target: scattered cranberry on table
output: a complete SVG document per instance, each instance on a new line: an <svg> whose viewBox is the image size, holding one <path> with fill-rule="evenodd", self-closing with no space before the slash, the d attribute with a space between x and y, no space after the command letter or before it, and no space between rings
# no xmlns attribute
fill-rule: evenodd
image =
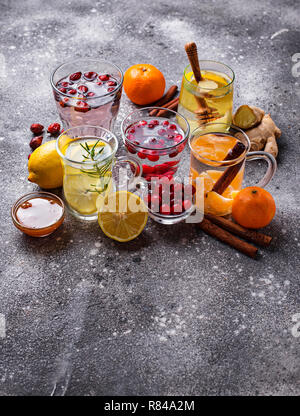
<svg viewBox="0 0 300 416"><path fill-rule="evenodd" d="M41 145L43 140L43 136L35 136L37 137L33 137L30 142L30 147L34 150Z"/></svg>
<svg viewBox="0 0 300 416"><path fill-rule="evenodd" d="M30 126L30 131L31 129L32 133L37 134L41 134L44 128L44 126L38 123L35 123Z"/></svg>
<svg viewBox="0 0 300 416"><path fill-rule="evenodd" d="M49 125L47 131L52 135L56 135L60 132L60 128L61 128L59 123L53 123Z"/></svg>

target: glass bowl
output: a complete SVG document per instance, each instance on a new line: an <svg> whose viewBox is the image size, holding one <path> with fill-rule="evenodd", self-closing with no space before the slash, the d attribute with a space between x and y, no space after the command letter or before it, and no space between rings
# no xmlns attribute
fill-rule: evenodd
<svg viewBox="0 0 300 416"><path fill-rule="evenodd" d="M47 236L51 234L63 223L65 215L65 207L63 201L56 195L49 192L36 191L24 195L17 200L14 204L11 209L11 214L12 220L14 224L18 229L24 233L33 237L43 237ZM35 198L50 198L62 207L62 212L59 218L55 222L49 223L49 225L38 228L39 227L31 227L27 226L20 222L17 218L17 211L20 206L25 202L29 200Z"/></svg>

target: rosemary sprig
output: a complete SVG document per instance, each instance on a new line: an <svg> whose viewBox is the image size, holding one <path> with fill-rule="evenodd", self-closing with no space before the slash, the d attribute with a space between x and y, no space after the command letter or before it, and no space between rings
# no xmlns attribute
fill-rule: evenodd
<svg viewBox="0 0 300 416"><path fill-rule="evenodd" d="M103 152L105 145L100 149L98 153L95 152L96 147L100 140L99 138L92 147L91 150L89 146L86 141L85 144L80 143L80 145L88 154L88 156L84 155L81 155L86 159L90 159L93 161L97 160L95 158L97 157Z"/></svg>
<svg viewBox="0 0 300 416"><path fill-rule="evenodd" d="M112 160L107 161L103 166L98 166L97 159L99 155L103 152L105 145L100 149L98 153L96 153L96 147L100 140L96 140L98 141L90 148L86 141L84 144L80 143L81 146L88 155L81 155L84 157L85 161L90 160L94 161L93 168L88 170L82 169L81 168L81 172L87 175L92 178L99 178L103 184L102 188L96 187L98 185L92 184L90 186L96 189L88 189L87 192L96 192L100 194L106 191L108 187L108 184L112 177L105 178L105 175L111 170ZM106 184L105 182L108 180Z"/></svg>

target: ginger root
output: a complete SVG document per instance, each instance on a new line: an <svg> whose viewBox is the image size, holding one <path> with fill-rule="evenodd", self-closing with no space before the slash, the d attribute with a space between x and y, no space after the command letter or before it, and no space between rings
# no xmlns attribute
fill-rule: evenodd
<svg viewBox="0 0 300 416"><path fill-rule="evenodd" d="M243 105L238 108L233 117L233 121L235 125L245 130L256 126L261 122L264 115L265 115L264 111L260 108L254 106L244 105Z"/></svg>
<svg viewBox="0 0 300 416"><path fill-rule="evenodd" d="M249 138L251 145L250 150L255 151L263 149L271 154L276 158L278 154L278 147L276 139L280 138L281 130L277 127L269 114L264 114L263 110L256 107L245 106L241 106L235 114L233 119L235 124L239 127L244 129L246 134ZM240 126L243 124L247 124L247 120L251 119L251 121L256 114L256 123L260 116L261 118L259 124L254 127L247 129ZM246 114L246 121L244 122L239 119L243 114ZM238 132L235 136L241 140L242 138L242 134ZM250 112L249 109L240 110L241 107L250 107ZM236 121L236 116L239 111L238 123Z"/></svg>

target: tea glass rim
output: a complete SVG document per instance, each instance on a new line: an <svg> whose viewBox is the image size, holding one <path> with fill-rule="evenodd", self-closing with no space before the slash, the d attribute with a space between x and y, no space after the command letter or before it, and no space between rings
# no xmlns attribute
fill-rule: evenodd
<svg viewBox="0 0 300 416"><path fill-rule="evenodd" d="M124 143L128 143L129 144L133 147L151 151L154 150L158 152L176 147L181 144L185 142L189 136L190 132L190 126L187 120L182 114L170 109L164 107L150 106L134 110L125 117L124 118L121 123L121 130L122 136ZM163 147L158 149L153 147L148 147L140 145L138 145L127 139L125 135L125 131L124 125L126 121L129 117L135 113L146 110L150 112L150 111L155 109L160 110L164 110L174 114L177 118L177 115L181 117L184 121L186 125L186 132L183 131L184 135L183 139L179 142L172 145ZM154 119L157 116L153 116Z"/></svg>
<svg viewBox="0 0 300 416"><path fill-rule="evenodd" d="M118 141L116 135L107 129L103 127L99 126L87 125L81 125L79 126L75 126L68 129L61 133L56 140L56 150L61 158L64 160L73 164L82 165L86 166L91 164L91 161L84 161L80 162L75 160L73 160L65 156L61 151L59 147L59 139L63 136L65 135L71 130L83 128L96 128L106 132L110 134L113 139L114 139L116 146L115 150L108 156L105 158L100 160L99 163L104 163L114 157L118 149ZM98 140L101 140L100 136ZM79 137L77 138L80 138L80 134ZM93 161L96 162L98 161Z"/></svg>
<svg viewBox="0 0 300 416"><path fill-rule="evenodd" d="M218 161L206 158L200 154L195 151L192 147L191 142L196 134L193 134L199 130L204 130L200 126L193 130L188 140L190 150L193 154L201 157L201 162L203 159L203 163L212 164L215 166L219 164L220 166L233 165L244 159L249 151L251 146L250 140L246 133L239 127L232 124L224 123L213 122L211 123L207 123L204 127L216 125L220 125L235 129L239 132L243 134L244 138L246 139L247 145L243 153L238 157L234 159L228 160ZM196 137L203 136L209 134L216 134L228 133L225 131L206 131Z"/></svg>
<svg viewBox="0 0 300 416"><path fill-rule="evenodd" d="M212 60L199 60L200 67L201 69L201 63L212 63L221 65L227 68L231 71L232 75L232 78L230 82L223 86L215 89L216 90L221 90L225 88L228 88L234 82L235 78L235 74L232 68L228 65L223 63L223 62ZM186 75L187 71L188 68L192 66L189 64L185 67L184 72L184 77L186 82L192 87L196 88L197 86L187 79ZM204 90L210 91L213 89L211 88L200 87Z"/></svg>
<svg viewBox="0 0 300 416"><path fill-rule="evenodd" d="M40 231L48 229L48 228L57 223L64 217L65 213L65 205L62 199L58 196L52 193L44 191L42 191L36 190L38 191L33 191L23 195L15 201L15 202L11 208L11 216L14 223L24 229L29 230L38 230ZM46 226L38 228L29 227L19 222L16 216L16 213L22 202L26 201L24 200L32 199L40 196L47 196L56 200L59 202L61 207L62 207L62 213L58 220Z"/></svg>
<svg viewBox="0 0 300 416"><path fill-rule="evenodd" d="M115 64L111 62L104 59L82 58L77 58L77 60L81 59L87 61L95 61L108 64L111 65L120 72L121 76L121 79L118 84L114 89L114 90L101 95L94 96L90 97L84 97L84 102L85 101L93 100L94 99L101 98L115 94L122 86L123 85L124 75L123 71ZM55 73L63 66L68 64L72 64L76 59L75 59L68 61L61 64L53 70L50 76L50 82L53 89L59 94L68 98L78 99L82 100L83 98L81 97L73 96L66 93L64 93L57 88L53 80Z"/></svg>

